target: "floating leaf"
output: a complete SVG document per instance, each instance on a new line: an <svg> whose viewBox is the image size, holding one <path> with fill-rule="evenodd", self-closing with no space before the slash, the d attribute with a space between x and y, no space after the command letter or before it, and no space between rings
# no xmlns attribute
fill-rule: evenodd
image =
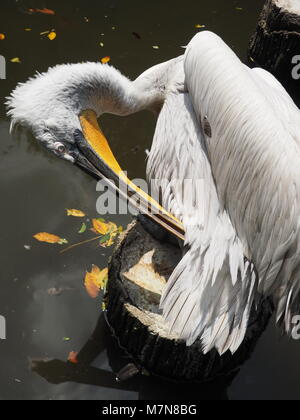
<svg viewBox="0 0 300 420"><path fill-rule="evenodd" d="M86 215L83 211L75 209L66 209L67 213L67 216L80 217L85 217Z"/></svg>
<svg viewBox="0 0 300 420"><path fill-rule="evenodd" d="M4 40L6 38L5 35L6 34L0 33L0 40Z"/></svg>
<svg viewBox="0 0 300 420"><path fill-rule="evenodd" d="M107 284L108 278L108 268L101 270L98 266L94 265L92 267L92 271L90 272L86 272L84 283L86 290L90 297L95 298L98 296L101 289L105 289Z"/></svg>
<svg viewBox="0 0 300 420"><path fill-rule="evenodd" d="M152 48L155 49L159 49L159 46L157 45L153 45Z"/></svg>
<svg viewBox="0 0 300 420"><path fill-rule="evenodd" d="M30 28L25 28L24 31L29 32L33 30Z"/></svg>
<svg viewBox="0 0 300 420"><path fill-rule="evenodd" d="M79 231L77 232L80 234L82 234L86 231L87 227L85 223L83 223Z"/></svg>
<svg viewBox="0 0 300 420"><path fill-rule="evenodd" d="M68 360L69 362L74 364L78 364L78 358L77 360L78 352L72 351L71 351L68 356Z"/></svg>
<svg viewBox="0 0 300 420"><path fill-rule="evenodd" d="M116 224L112 222L108 222L110 223L107 223L107 234L100 239L100 245L105 248L113 245L115 240L117 236L120 232L120 228L122 229L122 227L120 227L118 228Z"/></svg>
<svg viewBox="0 0 300 420"><path fill-rule="evenodd" d="M140 34L136 32L132 32L132 35L136 38L140 40L141 38Z"/></svg>
<svg viewBox="0 0 300 420"><path fill-rule="evenodd" d="M33 236L35 239L41 242L44 242L52 244L65 244L69 242L65 239L63 239L58 236L44 232L42 232Z"/></svg>
<svg viewBox="0 0 300 420"><path fill-rule="evenodd" d="M49 41L50 39L51 41L55 39L57 36L56 32L52 31L48 34Z"/></svg>
<svg viewBox="0 0 300 420"><path fill-rule="evenodd" d="M13 63L21 63L21 62L20 58L16 57L14 59L13 57L10 61Z"/></svg>
<svg viewBox="0 0 300 420"><path fill-rule="evenodd" d="M29 9L29 12L34 13L40 13L50 15L55 15L55 11L51 9L45 8L41 9Z"/></svg>
<svg viewBox="0 0 300 420"><path fill-rule="evenodd" d="M205 25L196 24L195 27L196 28L204 28L207 26Z"/></svg>
<svg viewBox="0 0 300 420"><path fill-rule="evenodd" d="M97 218L99 219L92 219L93 229L94 232L97 233L104 235L109 231L110 225L104 222L103 219Z"/></svg>
<svg viewBox="0 0 300 420"><path fill-rule="evenodd" d="M241 7L235 7L236 10L241 11L244 9Z"/></svg>
<svg viewBox="0 0 300 420"><path fill-rule="evenodd" d="M63 341L67 342L71 340L69 337L63 337Z"/></svg>
<svg viewBox="0 0 300 420"><path fill-rule="evenodd" d="M104 64L108 63L111 59L109 56L104 56L106 57L101 58L101 63Z"/></svg>

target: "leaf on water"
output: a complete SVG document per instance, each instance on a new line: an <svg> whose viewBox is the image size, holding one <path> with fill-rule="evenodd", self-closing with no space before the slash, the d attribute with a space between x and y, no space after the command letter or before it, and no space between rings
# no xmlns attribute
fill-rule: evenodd
<svg viewBox="0 0 300 420"><path fill-rule="evenodd" d="M132 32L132 35L136 38L140 40L141 39L141 35L140 34L136 32Z"/></svg>
<svg viewBox="0 0 300 420"><path fill-rule="evenodd" d="M241 7L235 7L236 10L241 11L244 9Z"/></svg>
<svg viewBox="0 0 300 420"><path fill-rule="evenodd" d="M42 232L33 236L35 239L41 242L44 242L52 244L58 244L63 245L61 244L66 244L69 242L65 239L61 238L58 236L44 232Z"/></svg>
<svg viewBox="0 0 300 420"><path fill-rule="evenodd" d="M85 217L86 215L83 211L75 209L66 209L67 215L67 216L80 217Z"/></svg>
<svg viewBox="0 0 300 420"><path fill-rule="evenodd" d="M10 61L13 63L21 63L21 61L19 57L15 57L16 58L12 58Z"/></svg>
<svg viewBox="0 0 300 420"><path fill-rule="evenodd" d="M96 219L92 219L92 222L93 228L92 230L96 233L100 233L98 234L105 235L109 230L109 224L105 223L103 220L103 219L98 218Z"/></svg>
<svg viewBox="0 0 300 420"><path fill-rule="evenodd" d="M101 63L104 64L108 63L111 59L109 56L104 56L106 57L101 58Z"/></svg>
<svg viewBox="0 0 300 420"><path fill-rule="evenodd" d="M90 272L86 272L84 283L86 290L90 297L95 298L98 296L101 289L105 289L107 284L108 278L108 268L101 270L98 266L94 265L92 267L92 271Z"/></svg>
<svg viewBox="0 0 300 420"><path fill-rule="evenodd" d="M82 234L86 231L87 227L85 223L83 223L79 231L77 232L80 234Z"/></svg>
<svg viewBox="0 0 300 420"><path fill-rule="evenodd" d="M153 45L152 48L155 49L159 49L159 46L157 45Z"/></svg>
<svg viewBox="0 0 300 420"><path fill-rule="evenodd" d="M0 33L0 40L4 40L6 38L5 35L6 34Z"/></svg>
<svg viewBox="0 0 300 420"><path fill-rule="evenodd" d="M68 342L72 339L68 337L63 337L63 341Z"/></svg>
<svg viewBox="0 0 300 420"><path fill-rule="evenodd" d="M78 364L78 358L77 360L78 352L72 351L71 351L68 356L68 360L69 362L74 364Z"/></svg>
<svg viewBox="0 0 300 420"><path fill-rule="evenodd" d="M207 26L205 25L197 24L196 23L195 28L204 28Z"/></svg>
<svg viewBox="0 0 300 420"><path fill-rule="evenodd" d="M122 226L118 227L115 223L111 222L107 223L107 234L103 236L100 240L100 245L105 248L108 247L112 246L119 233L121 233L123 229Z"/></svg>
<svg viewBox="0 0 300 420"><path fill-rule="evenodd" d="M54 40L57 36L56 32L52 31L48 34L48 37L50 41Z"/></svg>
<svg viewBox="0 0 300 420"><path fill-rule="evenodd" d="M27 32L29 32L33 30L30 28L27 28L23 29Z"/></svg>
<svg viewBox="0 0 300 420"><path fill-rule="evenodd" d="M50 15L55 15L55 11L51 9L46 8L40 9L36 8L38 9L29 9L29 12L32 13L38 13Z"/></svg>

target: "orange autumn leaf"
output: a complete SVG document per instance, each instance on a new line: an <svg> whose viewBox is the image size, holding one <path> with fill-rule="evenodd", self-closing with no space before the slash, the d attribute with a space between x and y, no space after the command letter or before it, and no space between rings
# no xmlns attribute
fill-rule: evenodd
<svg viewBox="0 0 300 420"><path fill-rule="evenodd" d="M85 213L80 210L74 209L66 209L67 213L67 216L80 217L84 217L86 216Z"/></svg>
<svg viewBox="0 0 300 420"><path fill-rule="evenodd" d="M106 64L107 63L111 60L109 56L104 56L106 57L101 58L101 62L102 64Z"/></svg>
<svg viewBox="0 0 300 420"><path fill-rule="evenodd" d="M65 239L59 237L59 236L51 234L44 232L40 232L32 237L41 242L44 242L52 244L65 244L69 242Z"/></svg>
<svg viewBox="0 0 300 420"><path fill-rule="evenodd" d="M95 233L98 233L104 235L108 232L109 228L109 224L107 224L101 220L99 219L92 219L93 229Z"/></svg>
<svg viewBox="0 0 300 420"><path fill-rule="evenodd" d="M29 9L28 8L29 12L34 13L40 13L50 15L55 15L55 11L54 10L45 8L41 9L31 9L33 8Z"/></svg>
<svg viewBox="0 0 300 420"><path fill-rule="evenodd" d="M51 41L55 39L57 36L56 32L53 31L49 33L48 36L49 40L51 40Z"/></svg>
<svg viewBox="0 0 300 420"><path fill-rule="evenodd" d="M5 38L5 34L1 33L0 34L0 40L4 40Z"/></svg>
<svg viewBox="0 0 300 420"><path fill-rule="evenodd" d="M99 295L100 290L105 288L107 283L108 277L108 268L101 270L98 266L94 265L92 267L92 271L90 272L86 272L84 283L86 290L90 297L95 298Z"/></svg>
<svg viewBox="0 0 300 420"><path fill-rule="evenodd" d="M78 358L77 360L78 353L74 351L71 351L68 356L68 361L74 364L78 364Z"/></svg>

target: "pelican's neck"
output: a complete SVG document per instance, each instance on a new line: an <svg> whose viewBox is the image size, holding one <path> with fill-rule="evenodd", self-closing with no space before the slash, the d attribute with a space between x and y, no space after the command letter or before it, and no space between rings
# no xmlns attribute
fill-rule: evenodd
<svg viewBox="0 0 300 420"><path fill-rule="evenodd" d="M182 57L177 58L150 68L134 81L131 81L114 68L110 66L91 63L72 69L71 77L72 81L68 90L72 89L72 92L68 91L68 97L72 99L73 105L78 113L85 109L93 109L99 117L102 113L110 113L123 116L131 114L145 109L152 110L158 110L164 101L167 91L172 89L173 85L178 83L178 68L183 68L182 63ZM74 81L75 71L78 70L77 79L76 84Z"/></svg>

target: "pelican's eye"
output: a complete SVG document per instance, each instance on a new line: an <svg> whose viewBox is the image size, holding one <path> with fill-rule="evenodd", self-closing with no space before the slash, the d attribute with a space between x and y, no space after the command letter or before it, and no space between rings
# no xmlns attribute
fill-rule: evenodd
<svg viewBox="0 0 300 420"><path fill-rule="evenodd" d="M64 144L60 143L56 143L55 146L55 151L59 154L64 154L66 152L66 148Z"/></svg>

